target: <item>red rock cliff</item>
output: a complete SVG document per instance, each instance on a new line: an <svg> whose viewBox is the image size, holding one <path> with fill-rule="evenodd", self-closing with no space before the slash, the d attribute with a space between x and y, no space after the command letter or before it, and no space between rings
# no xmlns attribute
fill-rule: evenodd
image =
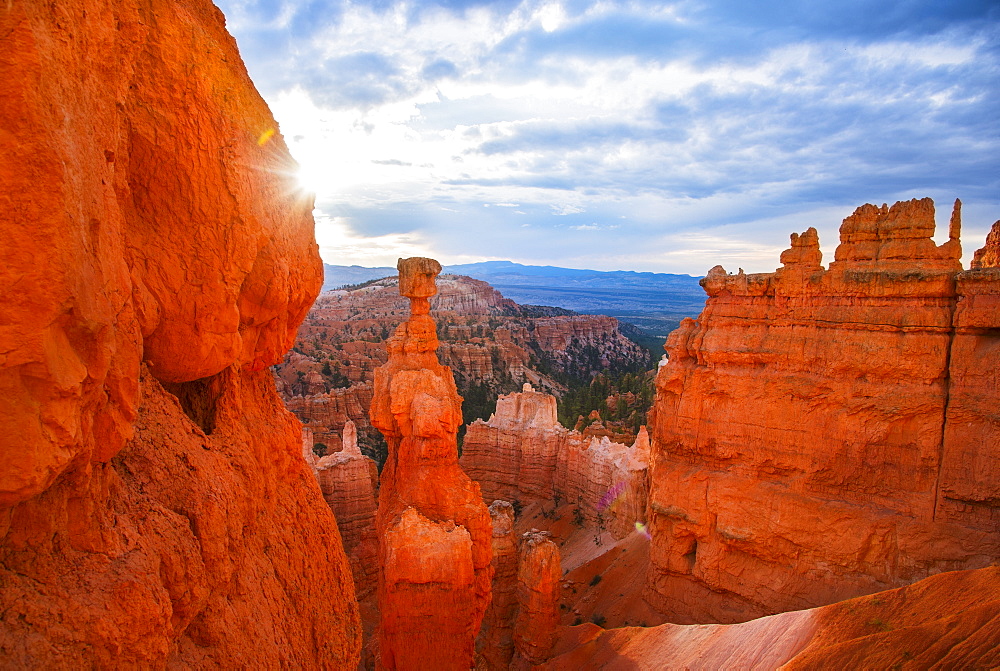
<svg viewBox="0 0 1000 671"><path fill-rule="evenodd" d="M437 291L433 280L442 268L434 259L400 259L400 293L411 299L411 315L388 341L389 361L376 371L370 421L383 433L389 446L388 459L382 471L377 516L379 549L378 603L380 618L378 636L378 667L388 669L470 669L474 664L474 641L490 600L492 523L478 486L458 467L457 429L461 422L461 402L450 370L439 363L435 353L438 343L428 300Z"/></svg>
<svg viewBox="0 0 1000 671"><path fill-rule="evenodd" d="M266 366L280 362L321 283L321 267L312 235L311 200L297 195L288 173L294 168L268 109L251 84L219 11L207 0L76 2L17 2L0 9L0 118L0 226L3 230L0 322L0 615L0 657L6 666L78 667L347 666L357 659L360 638L353 588L334 522L300 456L299 424L282 408Z"/></svg>
<svg viewBox="0 0 1000 671"><path fill-rule="evenodd" d="M485 497L525 503L534 500L575 503L586 522L605 527L620 539L635 530L635 522L645 522L648 490L647 472L649 441L644 427L632 446L612 442L606 437L589 437L563 427L556 419L556 400L554 396L537 392L526 384L523 391L501 396L497 402L497 411L488 422L477 421L469 426L463 445L462 466L480 485Z"/></svg>
<svg viewBox="0 0 1000 671"><path fill-rule="evenodd" d="M834 263L824 271L815 229L792 238L792 248L781 255L783 267L772 274L733 275L716 266L702 282L709 296L699 320L686 320L668 339L669 362L659 369L652 424L654 463L650 496L652 539L649 599L677 622L735 622L770 613L822 604L905 584L944 570L985 566L1000 558L1000 427L997 417L1000 316L1000 268L961 271L957 203L946 244L934 246L934 203L926 199L879 207L864 205L844 221Z"/></svg>

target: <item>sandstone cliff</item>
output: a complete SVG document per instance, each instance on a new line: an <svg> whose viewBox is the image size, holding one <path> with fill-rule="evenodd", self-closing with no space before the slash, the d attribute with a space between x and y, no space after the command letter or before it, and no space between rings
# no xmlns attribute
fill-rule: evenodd
<svg viewBox="0 0 1000 671"><path fill-rule="evenodd" d="M490 500L497 498L522 503L533 501L553 501L557 507L565 502L577 505L582 522L610 531L620 539L635 529L635 522L645 522L648 489L647 472L649 441L644 427L632 446L612 442L606 437L590 437L564 428L556 419L556 399L552 395L537 392L525 385L524 391L501 396L497 402L497 411L488 422L478 421L468 426L460 462L463 468L481 486L484 496Z"/></svg>
<svg viewBox="0 0 1000 671"><path fill-rule="evenodd" d="M1000 311L1000 268L961 271L958 203L951 221L949 242L934 245L934 203L926 199L879 207L864 205L844 221L834 262L824 271L816 230L792 236L792 247L781 256L783 267L772 274L733 275L716 266L702 282L709 298L699 320L687 320L668 338L669 363L660 367L652 421L653 461L650 498L652 541L649 598L676 622L738 622L769 613L818 605L905 584L944 570L981 567L1000 559L1000 423L997 418Z"/></svg>
<svg viewBox="0 0 1000 671"><path fill-rule="evenodd" d="M389 446L387 461L382 473L377 518L379 540L378 609L378 666L387 669L468 669L473 666L474 642L490 599L492 524L478 486L459 468L457 456L457 429L461 422L461 404L450 369L440 364L435 354L438 344L434 320L428 315L440 265L429 258L400 259L400 293L411 300L411 315L387 342L388 362L376 371L371 423L383 433Z"/></svg>
<svg viewBox="0 0 1000 671"><path fill-rule="evenodd" d="M0 118L0 200L2 313L0 317L0 595L0 666L77 667L349 666L357 660L360 637L353 588L334 519L301 461L299 423L283 409L266 366L280 362L322 281L308 199L297 193L289 175L294 167L271 116L250 82L220 12L208 0L17 2L0 9Z"/></svg>

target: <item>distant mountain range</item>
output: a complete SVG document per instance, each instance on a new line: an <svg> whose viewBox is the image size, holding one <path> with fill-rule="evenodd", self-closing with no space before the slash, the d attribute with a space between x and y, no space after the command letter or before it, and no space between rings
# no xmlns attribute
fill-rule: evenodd
<svg viewBox="0 0 1000 671"><path fill-rule="evenodd" d="M463 275L488 282L505 296L521 304L556 306L585 314L601 314L613 316L639 327L646 335L662 338L685 317L696 317L704 306L705 294L699 283L699 278L688 275L629 271L600 271L524 265L507 261L488 261L478 263L444 266L443 273ZM323 291L394 275L396 268L386 267L337 266L324 264L325 278Z"/></svg>

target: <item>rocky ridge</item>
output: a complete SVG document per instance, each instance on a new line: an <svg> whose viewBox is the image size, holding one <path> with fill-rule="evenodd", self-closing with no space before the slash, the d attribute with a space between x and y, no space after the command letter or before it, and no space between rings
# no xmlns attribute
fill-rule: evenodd
<svg viewBox="0 0 1000 671"><path fill-rule="evenodd" d="M960 269L960 204L951 216L949 242L934 245L934 204L926 198L883 207L864 205L844 221L834 261L824 270L815 229L793 236L791 248L781 255L782 267L772 274L730 274L716 266L702 282L709 298L699 320L685 320L668 340L669 361L659 369L652 423L653 461L650 498L652 541L648 599L676 622L737 622L776 612L824 604L909 583L941 571L985 566L1000 559L1000 428L995 411L998 396L1000 268Z"/></svg>
<svg viewBox="0 0 1000 671"><path fill-rule="evenodd" d="M550 670L592 668L663 669L665 659L678 668L705 670L725 668L798 669L863 668L867 669L994 668L1000 661L1000 568L994 566L977 570L944 573L901 588L809 610L787 612L733 625L687 625L665 624L654 627L632 627L608 630L589 624L564 629L552 660L535 668Z"/></svg>

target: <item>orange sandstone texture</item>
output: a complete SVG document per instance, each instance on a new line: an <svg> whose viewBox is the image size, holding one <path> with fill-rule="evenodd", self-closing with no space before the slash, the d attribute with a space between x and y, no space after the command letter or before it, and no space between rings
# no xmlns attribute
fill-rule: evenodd
<svg viewBox="0 0 1000 671"><path fill-rule="evenodd" d="M568 629L558 645L555 658L538 668L550 670L591 668L656 670L666 668L703 669L733 668L788 669L996 668L1000 660L1000 567L938 574L909 586L809 610L787 612L733 625L684 625L666 624L650 628L630 627L606 631L589 624Z"/></svg>
<svg viewBox="0 0 1000 671"><path fill-rule="evenodd" d="M514 508L508 501L496 500L489 507L492 523L492 564L494 571L492 586L492 597L484 618L482 628L477 638L476 647L477 653L482 659L482 665L489 669L508 669L514 653L513 629L518 603L517 596L518 574L518 550L514 530Z"/></svg>
<svg viewBox="0 0 1000 671"><path fill-rule="evenodd" d="M879 207L864 205L844 221L834 262L824 271L815 230L793 237L791 249L782 254L783 267L771 274L733 275L716 266L702 282L709 296L699 320L686 320L668 339L669 362L659 368L652 421L653 463L650 498L652 541L648 599L676 622L738 622L769 613L814 606L910 583L940 571L986 566L1000 558L1000 424L997 417L1000 359L1000 268L960 269L958 202L951 221L949 242L934 245L934 203L926 199Z"/></svg>
<svg viewBox="0 0 1000 671"><path fill-rule="evenodd" d="M522 535L519 552L517 598L518 610L514 625L513 638L516 652L510 668L516 669L527 669L546 660L557 636L559 624L559 595L561 572L559 549L551 539L550 532L533 530Z"/></svg>
<svg viewBox="0 0 1000 671"><path fill-rule="evenodd" d="M390 450L381 475L377 521L379 544L378 602L380 615L378 638L379 669L470 669L473 665L474 641L490 599L492 524L478 486L458 466L456 434L461 421L461 402L450 370L439 363L435 353L438 343L428 300L436 291L434 279L441 269L437 261L422 258L400 259L400 292L411 300L411 315L388 341L389 361L376 371L370 421L384 434Z"/></svg>
<svg viewBox="0 0 1000 671"><path fill-rule="evenodd" d="M350 560L358 600L363 599L375 590L378 538L375 526L377 503L378 472L375 462L361 453L357 440L357 428L349 419L344 426L341 451L318 458L312 450L312 440L303 445L303 455L312 468L325 500L336 517L344 548Z"/></svg>
<svg viewBox="0 0 1000 671"><path fill-rule="evenodd" d="M360 634L353 588L335 524L301 458L300 426L282 407L266 366L279 362L321 283L321 266L312 234L311 200L297 195L289 173L294 167L267 107L252 86L219 11L206 0L78 1L53 3L17 2L0 10L0 119L0 221L4 242L0 255L0 343L0 667L347 667L357 662Z"/></svg>
<svg viewBox="0 0 1000 671"><path fill-rule="evenodd" d="M537 500L576 504L587 523L607 528L619 539L634 531L636 522L645 522L648 490L647 471L649 448L648 436L644 426L632 446L612 442L606 437L589 437L563 427L557 420L555 396L534 391L527 383L523 391L499 396L496 413L487 422L477 421L469 425L463 444L462 466L481 486L485 497L526 502Z"/></svg>
<svg viewBox="0 0 1000 671"><path fill-rule="evenodd" d="M990 232L988 233L985 246L974 253L973 259L970 265L972 269L991 268L1000 267L1000 221L996 221L993 225Z"/></svg>

